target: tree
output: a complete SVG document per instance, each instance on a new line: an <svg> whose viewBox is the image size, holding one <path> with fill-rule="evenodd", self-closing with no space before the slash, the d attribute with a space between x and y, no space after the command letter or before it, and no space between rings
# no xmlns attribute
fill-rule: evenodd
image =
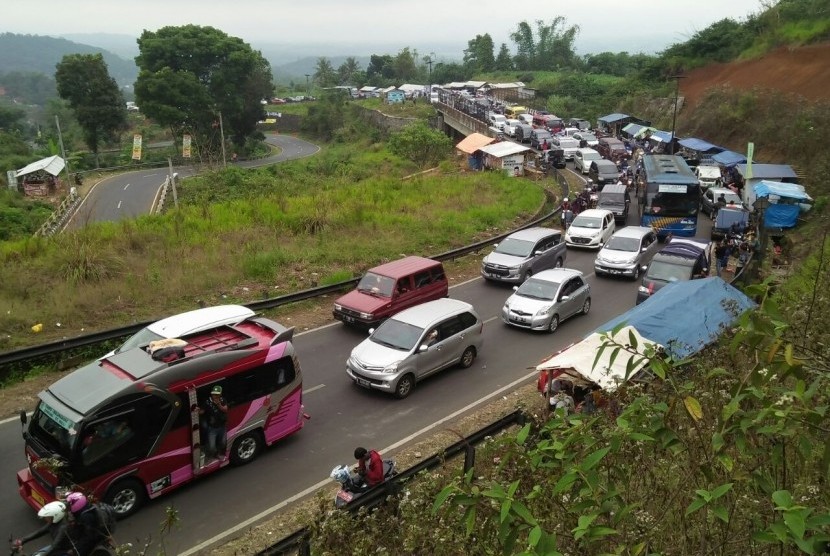
<svg viewBox="0 0 830 556"><path fill-rule="evenodd" d="M8 132L18 130L22 127L22 123L25 117L25 112L21 109L12 105L0 104L0 130Z"/></svg>
<svg viewBox="0 0 830 556"><path fill-rule="evenodd" d="M488 33L483 35L476 35L476 37L468 42L468 48L464 50L464 64L475 73L482 73L491 72L495 68L494 45L492 38Z"/></svg>
<svg viewBox="0 0 830 556"><path fill-rule="evenodd" d="M55 76L59 96L67 101L72 109L82 129L85 143L95 156L97 166L99 149L102 142L114 138L117 133L126 128L126 108L124 100L116 82L109 74L103 56L99 54L76 54L66 55L58 65Z"/></svg>
<svg viewBox="0 0 830 556"><path fill-rule="evenodd" d="M392 56L388 55L371 55L369 65L366 71L366 76L370 83L377 86L386 84L385 81L394 78L394 69Z"/></svg>
<svg viewBox="0 0 830 556"><path fill-rule="evenodd" d="M176 138L186 131L191 135L200 153L211 157L220 152L219 115L222 115L224 129L234 143L241 146L256 131L256 123L264 117L261 99L270 97L273 89L270 65L260 53L238 38L229 36L216 28L188 25L179 27L165 27L155 32L144 31L138 41L140 54L135 60L141 71L135 85L136 101L145 115L170 128Z"/></svg>
<svg viewBox="0 0 830 556"><path fill-rule="evenodd" d="M361 73L360 69L360 65L354 57L347 57L346 59L337 70L339 82L342 85L353 85L357 84Z"/></svg>
<svg viewBox="0 0 830 556"><path fill-rule="evenodd" d="M514 69L513 61L510 53L506 44L502 43L499 51L497 56L495 60L495 69L501 71L505 71Z"/></svg>
<svg viewBox="0 0 830 556"><path fill-rule="evenodd" d="M338 76L333 66L328 58L321 57L317 60L315 72L313 76L314 81L322 87L331 87L338 84Z"/></svg>
<svg viewBox="0 0 830 556"><path fill-rule="evenodd" d="M412 161L421 168L437 163L447 155L452 145L451 140L444 134L429 127L424 122L416 122L407 126L390 137L389 144L390 151L397 155Z"/></svg>
<svg viewBox="0 0 830 556"><path fill-rule="evenodd" d="M578 61L574 49L574 42L579 32L579 26L565 27L566 19L559 15L551 23L546 25L541 19L536 21L536 32L538 39L534 37L534 33L529 24L523 21L519 23L516 30L510 36L516 45L518 50L514 60L518 70L553 70L575 66Z"/></svg>
<svg viewBox="0 0 830 556"><path fill-rule="evenodd" d="M397 79L401 81L415 80L418 76L417 57L417 51L411 51L408 46L397 54L393 60L394 74Z"/></svg>

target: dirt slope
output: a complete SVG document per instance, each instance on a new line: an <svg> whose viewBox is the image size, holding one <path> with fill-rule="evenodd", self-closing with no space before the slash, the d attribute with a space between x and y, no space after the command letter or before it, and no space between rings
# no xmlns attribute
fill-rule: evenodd
<svg viewBox="0 0 830 556"><path fill-rule="evenodd" d="M758 59L722 64L715 64L690 71L680 83L680 94L686 97L687 106L694 107L707 89L718 86L728 85L734 88L749 90L756 87L779 90L783 92L801 95L810 101L826 100L830 99L830 42L795 48L782 47Z"/></svg>

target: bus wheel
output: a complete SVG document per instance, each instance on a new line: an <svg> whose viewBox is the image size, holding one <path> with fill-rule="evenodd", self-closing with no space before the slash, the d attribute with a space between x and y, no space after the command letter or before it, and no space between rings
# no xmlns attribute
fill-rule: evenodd
<svg viewBox="0 0 830 556"><path fill-rule="evenodd" d="M118 482L110 488L103 500L114 508L118 519L122 519L133 514L143 505L145 497L144 487L138 480L124 480Z"/></svg>
<svg viewBox="0 0 830 556"><path fill-rule="evenodd" d="M263 441L261 436L258 431L252 431L236 439L233 444L231 449L230 456L231 463L235 465L244 465L254 460L259 454L263 447Z"/></svg>

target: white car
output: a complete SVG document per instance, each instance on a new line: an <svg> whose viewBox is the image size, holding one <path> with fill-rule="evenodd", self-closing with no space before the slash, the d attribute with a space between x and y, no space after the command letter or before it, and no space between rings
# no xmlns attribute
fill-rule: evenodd
<svg viewBox="0 0 830 556"><path fill-rule="evenodd" d="M180 338L198 332L221 326L236 324L248 318L255 316L255 312L248 308L240 305L223 305L194 310L165 318L155 322L142 329L127 340L119 347L104 356L105 357L136 347L145 345L154 340Z"/></svg>
<svg viewBox="0 0 830 556"><path fill-rule="evenodd" d="M516 130L517 126L521 124L521 121L517 119L507 119L503 127L503 131L507 136L512 137L516 137Z"/></svg>
<svg viewBox="0 0 830 556"><path fill-rule="evenodd" d="M594 267L596 275L625 276L635 280L639 279L640 273L660 247L655 231L651 227L628 226L617 231L599 251L595 260Z"/></svg>
<svg viewBox="0 0 830 556"><path fill-rule="evenodd" d="M574 153L574 170L579 171L584 175L589 173L591 162L603 159L599 152L591 148L579 148Z"/></svg>
<svg viewBox="0 0 830 556"><path fill-rule="evenodd" d="M614 215L611 211L602 209L589 209L579 213L572 222L567 231L565 239L567 246L598 249L612 236L615 231Z"/></svg>
<svg viewBox="0 0 830 556"><path fill-rule="evenodd" d="M578 131L572 135L573 138L580 142L584 141L587 146L592 148L597 146L599 143L598 139L595 134L585 131Z"/></svg>

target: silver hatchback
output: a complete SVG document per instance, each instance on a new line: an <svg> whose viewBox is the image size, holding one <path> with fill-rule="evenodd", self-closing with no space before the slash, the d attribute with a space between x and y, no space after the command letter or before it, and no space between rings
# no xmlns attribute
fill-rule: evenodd
<svg viewBox="0 0 830 556"><path fill-rule="evenodd" d="M515 293L508 298L502 309L502 321L509 325L534 330L545 330L552 333L556 330L561 322L577 314L588 314L591 304L590 285L586 282L582 273L578 270L561 268L543 271L530 278L520 286L514 287Z"/></svg>
<svg viewBox="0 0 830 556"><path fill-rule="evenodd" d="M470 304L454 299L445 298L418 305L395 314L370 333L369 337L354 348L346 363L346 373L359 386L391 393L400 398L405 398L410 394L417 382L430 375L457 364L464 368L470 367L481 348L483 341L483 322Z"/></svg>

